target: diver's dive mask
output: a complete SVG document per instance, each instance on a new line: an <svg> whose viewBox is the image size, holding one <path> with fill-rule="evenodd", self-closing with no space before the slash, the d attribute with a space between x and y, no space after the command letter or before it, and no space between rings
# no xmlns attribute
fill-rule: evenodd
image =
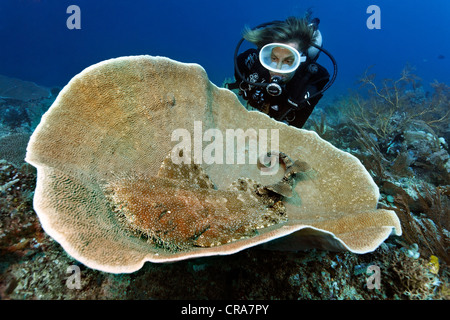
<svg viewBox="0 0 450 320"><path fill-rule="evenodd" d="M289 78L292 77L295 72L302 62L306 61L308 59L300 53L294 48L286 44L278 43L270 43L261 48L259 55L259 59L263 67L275 74L271 77L271 82L267 84L266 91L273 96L279 96L283 90L283 77Z"/></svg>
<svg viewBox="0 0 450 320"><path fill-rule="evenodd" d="M271 43L264 46L260 51L259 55L259 59L264 68L275 73L282 74L287 74L295 72L302 62L306 61L307 58L300 53L294 48L288 45L280 43Z"/></svg>

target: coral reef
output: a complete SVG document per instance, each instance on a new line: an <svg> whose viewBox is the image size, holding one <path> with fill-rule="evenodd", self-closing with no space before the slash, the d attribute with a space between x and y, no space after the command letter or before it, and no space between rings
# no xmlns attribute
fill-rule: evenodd
<svg viewBox="0 0 450 320"><path fill-rule="evenodd" d="M232 256L200 258L169 264L147 264L140 270L131 274L110 274L88 268L67 255L62 248L39 228L26 231L26 225L36 221L36 216L28 213L15 228L21 232L17 239L31 239L26 245L16 246L6 254L3 250L0 258L2 269L0 277L0 299L150 299L154 300L167 299L237 299L241 300L258 299L277 299L348 300L398 299L410 300L423 299L450 299L448 278L441 267L438 274L434 273L428 261L421 257L415 258L411 256L393 241L383 245L374 252L364 255L357 255L347 252L336 253L320 250L312 250L294 253L290 252L270 251L254 248L240 252ZM380 271L380 285L370 290L371 273L367 271L369 267L377 265ZM72 274L69 268L79 268L80 285L77 289L69 285Z"/></svg>
<svg viewBox="0 0 450 320"><path fill-rule="evenodd" d="M449 221L450 211L450 201L449 196L444 193L442 189L438 187L434 190L430 190L425 184L421 191L414 187L417 196L413 198L406 192L399 188L395 188L399 193L391 200L394 205L389 207L396 211L401 221L404 232L404 238L408 244L419 244L421 253L428 257L434 255L440 257L446 264L450 264L450 257L448 253L448 249L450 245ZM416 215L411 212L410 205L413 209L421 214Z"/></svg>
<svg viewBox="0 0 450 320"><path fill-rule="evenodd" d="M427 259L433 257L445 265L449 265L450 259L448 252L450 245L449 221L450 207L450 161L448 141L450 132L450 88L445 84L431 83L432 93L426 92L418 82L410 67L405 67L398 80L385 80L377 83L374 75L366 72L360 82L370 90L351 93L335 102L344 116L327 118L327 113L316 115L310 126L345 150L357 156L363 163L380 187L381 197L380 207L395 210L401 221L403 233L400 242L404 247L417 246L417 254Z"/></svg>
<svg viewBox="0 0 450 320"><path fill-rule="evenodd" d="M29 141L31 134L26 132L17 132L19 133L14 133L3 136L0 137L0 159L6 160L18 166L25 164L26 147Z"/></svg>
<svg viewBox="0 0 450 320"><path fill-rule="evenodd" d="M374 300L399 299L403 300L450 299L448 259L448 237L449 181L434 174L434 169L448 150L448 131L438 129L431 131L406 127L410 149L405 147L405 140L396 138L392 145L400 150L407 149L418 162L403 156L396 161L397 155L387 151L376 138L362 142L357 128L340 113L334 111L339 104L343 110L346 106L342 101L336 101L322 113L316 111L309 124L318 134L361 159L379 185L381 193L381 205L395 210L401 221L403 232L402 237L391 237L373 252L362 255L345 252L333 252L321 250L311 250L298 252L268 251L256 246L232 255L193 259L170 264L145 264L140 270L130 274L112 274L91 269L70 257L60 245L44 232L32 205L36 181L36 173L31 166L0 161L0 300L41 299L147 299L151 300L170 299L255 299ZM440 159L423 157L438 139L443 155ZM80 286L71 285L74 270L79 270ZM11 127L1 127L0 133L14 134ZM374 138L368 129L359 133ZM421 137L420 143L415 144L413 137ZM431 170L423 170L425 162ZM25 148L20 143L17 148ZM378 284L375 276L379 276Z"/></svg>
<svg viewBox="0 0 450 320"><path fill-rule="evenodd" d="M51 95L47 97L28 101L24 101L5 98L0 98L0 126L6 127L8 133L28 132L32 133L40 121L42 116L49 108L54 101L59 91L59 88L55 88L50 91Z"/></svg>

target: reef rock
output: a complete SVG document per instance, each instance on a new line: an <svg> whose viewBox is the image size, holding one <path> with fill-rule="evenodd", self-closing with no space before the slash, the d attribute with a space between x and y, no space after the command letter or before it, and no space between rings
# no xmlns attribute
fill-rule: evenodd
<svg viewBox="0 0 450 320"><path fill-rule="evenodd" d="M323 140L314 132L297 129L276 121L259 112L247 111L231 91L219 88L210 82L203 68L195 64L185 64L162 57L134 56L108 60L89 67L72 79L42 118L28 145L26 161L38 168L34 206L43 227L71 256L92 268L114 273L129 273L140 269L145 262L171 262L190 258L231 254L253 246L263 245L270 248L298 250L312 247L333 250L348 250L357 253L374 251L394 230L397 235L401 234L400 222L393 211L377 209L379 189L358 159ZM293 165L285 161L268 168L255 158L274 148L291 158ZM241 130L248 136L243 145L230 134Z"/></svg>
<svg viewBox="0 0 450 320"><path fill-rule="evenodd" d="M47 98L51 96L50 90L40 86L32 82L8 77L0 74L0 98L12 99L16 100L25 101L36 100L44 98Z"/></svg>

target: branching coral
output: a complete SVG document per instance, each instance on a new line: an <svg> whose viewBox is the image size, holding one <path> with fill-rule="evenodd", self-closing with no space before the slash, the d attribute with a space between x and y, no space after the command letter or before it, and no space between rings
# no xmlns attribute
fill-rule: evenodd
<svg viewBox="0 0 450 320"><path fill-rule="evenodd" d="M368 89L364 97L360 93L352 95L341 102L343 112L348 118L348 125L352 130L361 150L360 157L364 164L370 168L378 181L382 182L390 178L418 175L432 183L443 185L447 184L450 179L450 167L448 145L444 137L448 130L448 121L450 117L450 89L447 85L435 82L430 85L435 91L430 95L425 92L422 86L418 85L417 77L412 72L411 68L407 66L403 70L399 79L395 80L386 79L380 83L375 82L375 74L371 74L367 71L360 80L363 86Z"/></svg>
<svg viewBox="0 0 450 320"><path fill-rule="evenodd" d="M448 231L449 225L450 201L449 197L445 194L443 188L435 188L434 190L423 183L420 191L415 185L414 189L417 194L416 200L404 191L400 191L394 198L394 207L384 207L394 210L397 214L401 222L403 231L403 237L408 244L415 243L419 245L421 251L425 256L436 255L446 263L450 265L450 258L448 254L448 249L450 246L450 235ZM414 204L416 213L420 211L421 215L416 215L411 212L410 204Z"/></svg>
<svg viewBox="0 0 450 320"><path fill-rule="evenodd" d="M20 166L25 163L24 158L25 158L26 148L31 134L22 132L18 132L20 133L15 133L0 137L0 160L3 159L15 164L15 165Z"/></svg>
<svg viewBox="0 0 450 320"><path fill-rule="evenodd" d="M423 212L434 221L441 228L450 229L450 200L449 196L450 186L436 187L434 190L428 187L424 184L422 188L424 195L422 196L417 187L415 189L418 195L418 201L423 209Z"/></svg>
<svg viewBox="0 0 450 320"><path fill-rule="evenodd" d="M435 292L438 288L439 284L438 278L430 272L429 268L425 260L420 258L416 259L404 256L398 253L390 254L390 259L385 261L386 265L382 270L385 270L382 275L383 282L390 283L389 289L392 290L394 297L402 299L421 300L427 299L431 299L435 297Z"/></svg>
<svg viewBox="0 0 450 320"><path fill-rule="evenodd" d="M368 98L364 98L360 95L356 95L347 101L347 106L343 110L353 122L367 131L375 135L380 142L387 144L398 134L400 134L413 122L419 120L424 122L429 126L435 129L439 134L447 123L450 115L449 88L447 85L435 82L432 85L434 92L431 97L427 97L427 93L425 93L422 86L418 86L417 77L412 72L412 67L406 66L401 73L400 78L396 80L386 79L381 82L381 85L375 82L375 74L369 74L368 69L359 82L368 89L367 94Z"/></svg>

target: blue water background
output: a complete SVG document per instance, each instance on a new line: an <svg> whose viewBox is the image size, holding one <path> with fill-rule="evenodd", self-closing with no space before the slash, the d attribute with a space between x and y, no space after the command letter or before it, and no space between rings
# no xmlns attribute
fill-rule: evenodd
<svg viewBox="0 0 450 320"><path fill-rule="evenodd" d="M244 26L255 26L264 22L283 19L292 15L303 15L306 9L312 8L314 15L321 19L320 29L324 38L324 47L332 53L338 62L339 70L338 78L330 91L335 94L345 93L348 88L356 87L356 81L370 65L374 65L372 70L381 78L396 78L407 63L413 65L425 85L435 80L450 83L450 0L421 1L417 0L343 0L339 1L323 0L296 1L242 0L215 1L209 0L58 0L0 0L0 74L32 81L45 86L63 86L75 75L88 66L106 59L122 56L144 54L166 56L179 61L198 63L204 67L211 81L220 86L226 77L233 77L233 53ZM66 11L67 7L74 4L81 8L81 30L69 30L66 26L66 21L70 15ZM370 15L366 11L369 5L378 5L381 10L381 30L369 30L365 24ZM321 55L319 61L331 70L331 65L325 56Z"/></svg>

